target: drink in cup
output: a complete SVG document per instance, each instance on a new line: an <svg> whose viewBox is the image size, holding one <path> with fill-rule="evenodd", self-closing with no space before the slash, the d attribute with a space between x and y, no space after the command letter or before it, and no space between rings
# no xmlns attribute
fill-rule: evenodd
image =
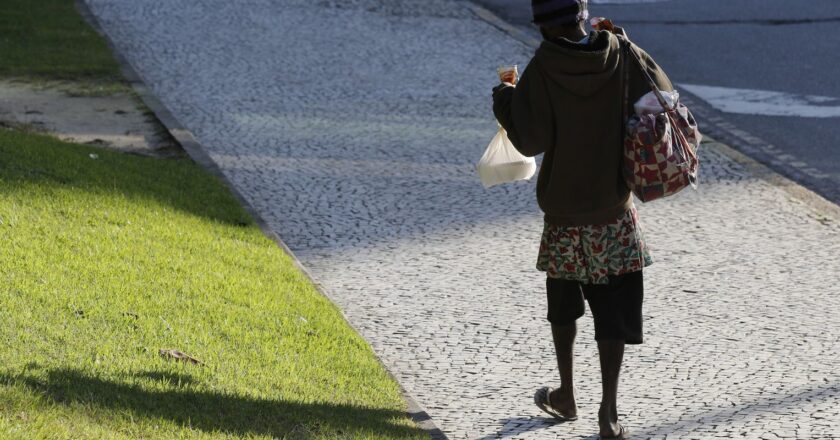
<svg viewBox="0 0 840 440"><path fill-rule="evenodd" d="M612 32L615 32L615 27L611 20L607 19L603 17L594 17L590 20L590 24L594 30L604 30Z"/></svg>
<svg viewBox="0 0 840 440"><path fill-rule="evenodd" d="M518 79L518 65L509 65L507 66L498 67L497 72L501 81L515 85Z"/></svg>

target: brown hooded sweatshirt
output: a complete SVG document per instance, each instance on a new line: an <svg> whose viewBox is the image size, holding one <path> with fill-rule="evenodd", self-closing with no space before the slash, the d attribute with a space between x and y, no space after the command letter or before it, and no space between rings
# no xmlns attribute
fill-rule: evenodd
<svg viewBox="0 0 840 440"><path fill-rule="evenodd" d="M537 198L548 224L567 226L597 225L612 222L632 206L632 196L621 175L622 145L623 83L620 66L620 48L618 38L607 30L590 33L588 44L580 44L563 39L543 42L523 73L516 87L502 86L494 90L494 113L500 124L507 130L509 139L522 154L529 156L544 155L537 183ZM635 101L651 90L637 63L629 56L626 64L629 74L629 113ZM646 69L662 90L672 91L671 82L651 57L633 44L632 49L639 55Z"/></svg>

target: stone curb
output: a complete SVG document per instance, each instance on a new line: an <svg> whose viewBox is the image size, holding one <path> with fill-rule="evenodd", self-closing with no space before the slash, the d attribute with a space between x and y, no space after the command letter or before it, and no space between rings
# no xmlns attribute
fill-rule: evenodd
<svg viewBox="0 0 840 440"><path fill-rule="evenodd" d="M833 218L835 222L840 222L840 206L823 197L811 190L784 176L758 161L728 145L717 141L706 135L704 140L703 146L721 154L744 167L748 173L773 185L783 190L792 197L802 202L815 211L817 214ZM468 7L478 18L501 30L516 40L533 49L539 47L540 41L532 37L486 8L475 3L471 0L465 0ZM724 138L737 146L737 142L733 138L734 134L730 136L720 124L698 118L703 121L704 128L708 126L710 130L715 137Z"/></svg>
<svg viewBox="0 0 840 440"><path fill-rule="evenodd" d="M726 144L718 142L707 136L708 142L704 141L703 145L716 151L744 167L748 173L769 183L783 190L792 197L804 203L818 214L833 218L835 222L840 222L840 206L824 198L818 194L771 169L767 166Z"/></svg>
<svg viewBox="0 0 840 440"><path fill-rule="evenodd" d="M190 130L182 125L169 110L148 88L140 75L122 54L118 50L111 38L104 30L84 0L75 0L76 9L87 23L105 39L120 67L124 77L169 133L182 147L194 162L219 179L230 191L253 219L265 236L275 242L292 260L295 267L302 272L315 287L317 291L332 303L337 304L325 289L283 241L270 227L258 212L227 178L216 163L206 152ZM437 427L428 413L401 384L375 351L374 355L393 381L398 384L407 406L407 412L411 419L434 440L449 440L442 430ZM342 309L338 308L345 323L357 333L362 334L349 320Z"/></svg>

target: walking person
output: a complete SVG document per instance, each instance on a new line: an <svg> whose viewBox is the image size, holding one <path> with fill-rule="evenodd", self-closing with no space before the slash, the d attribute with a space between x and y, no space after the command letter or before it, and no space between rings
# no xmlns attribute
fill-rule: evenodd
<svg viewBox="0 0 840 440"><path fill-rule="evenodd" d="M542 388L535 394L535 402L541 409L562 421L577 420L577 411L573 370L573 347L577 331L576 320L584 314L584 300L588 302L593 318L601 368L602 398L598 415L601 438L627 438L629 432L618 421L617 400L619 376L626 344L642 344L643 268L652 263L630 191L622 176L622 148L625 102L634 103L651 89L639 66L628 71L626 81L629 100L624 97L625 86L620 42L616 34L605 30L586 32L585 26L588 13L586 0L532 0L534 23L539 26L544 39L516 85L506 82L493 89L494 113L514 146L525 156L544 154L537 182L537 201L544 213L544 225L536 267L546 273L547 305L560 376L560 388ZM640 58L641 64L662 91L673 90L669 79L648 54L631 43L630 47Z"/></svg>

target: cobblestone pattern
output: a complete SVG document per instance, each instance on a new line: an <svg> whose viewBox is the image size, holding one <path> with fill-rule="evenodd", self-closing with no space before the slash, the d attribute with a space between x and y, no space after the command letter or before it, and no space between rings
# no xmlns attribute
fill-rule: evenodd
<svg viewBox="0 0 840 440"><path fill-rule="evenodd" d="M215 161L311 271L404 385L451 438L594 438L600 389L598 364L589 316L583 318L577 348L577 380L581 421L552 426L531 403L533 391L544 384L558 385L549 328L544 318L544 279L534 268L541 225L532 182L483 190L472 167L496 130L489 105L497 64L528 61L530 50L473 16L458 1L360 0L88 0L107 32L179 120L194 132ZM707 147L703 152L702 188L639 208L657 263L646 272L646 344L627 349L619 412L638 438L836 438L840 421L840 324L836 321L840 303L840 230L836 219L823 218L776 187L750 177L737 165Z"/></svg>

